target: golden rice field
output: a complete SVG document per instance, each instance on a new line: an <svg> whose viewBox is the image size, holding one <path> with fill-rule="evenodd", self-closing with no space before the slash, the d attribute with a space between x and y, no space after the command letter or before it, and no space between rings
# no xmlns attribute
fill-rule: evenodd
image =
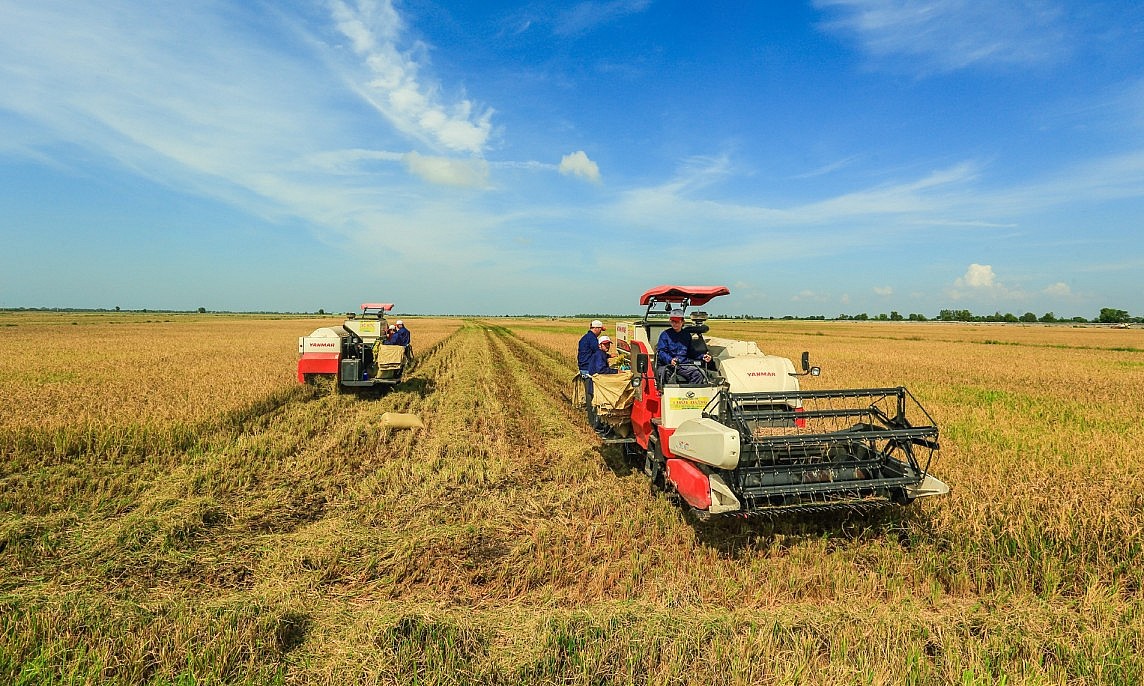
<svg viewBox="0 0 1144 686"><path fill-rule="evenodd" d="M1089 327L858 322L714 321L712 334L755 340L767 352L795 358L805 349L824 371L807 388L905 385L941 427L943 452L934 472L953 487L950 496L872 515L699 523L657 494L615 448L603 446L565 399L584 322L565 320L453 320L407 317L419 363L400 388L373 400L295 384L296 337L336 320L185 315L0 313L0 381L7 407L0 417L0 684L1141 684L1144 677L1144 331ZM417 433L380 428L382 412L416 412L426 425Z"/></svg>

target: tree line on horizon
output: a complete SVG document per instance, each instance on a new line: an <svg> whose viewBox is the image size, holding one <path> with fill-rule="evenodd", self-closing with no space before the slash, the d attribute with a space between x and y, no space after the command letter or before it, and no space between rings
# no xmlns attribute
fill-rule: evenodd
<svg viewBox="0 0 1144 686"><path fill-rule="evenodd" d="M941 309L937 316L932 318L920 313L911 313L904 315L896 311L871 315L867 313L849 314L843 313L833 317L818 315L801 316L789 315L782 316L741 314L737 315L710 315L712 319L787 320L818 321L920 321L1031 323L1103 323L1111 324L1144 322L1144 318L1130 315L1126 310L1111 308L1101 308L1099 315L1091 319L1082 316L1066 317L1057 317L1054 312L1047 312L1039 316L1032 312L1027 312L1021 315L997 312L987 315L977 315L966 309ZM579 313L575 318L617 318L617 315L594 313ZM639 317L643 315L619 315L618 318L626 318ZM523 315L527 316L547 316L545 315Z"/></svg>
<svg viewBox="0 0 1144 686"><path fill-rule="evenodd" d="M919 321L1026 323L1090 323L1111 324L1144 323L1144 317L1130 315L1125 309L1101 308L1098 316L1089 319L1082 316L1058 317L1051 311L1039 316L1032 312L1026 312L1020 316L1008 312L1003 314L998 311L988 315L977 315L966 309L941 309L937 316L932 318L920 313L911 313L903 315L897 311L872 315L864 312L855 314L842 313L834 317L819 315L798 316L790 315L783 316L738 314L711 314L711 319L834 321ZM0 311L19 312L73 312L178 313L249 314L291 314L306 315L312 313L302 312L208 310L205 306L192 310L149 309L123 310L117 306L113 308L21 307L0 308ZM578 313L572 317L588 319L602 318L625 319L639 318L643 314ZM525 318L554 316L549 314L525 314L516 316ZM434 316L476 316L471 314L433 315ZM323 308L312 314L329 315ZM403 316L420 316L415 313L409 313Z"/></svg>
<svg viewBox="0 0 1144 686"><path fill-rule="evenodd" d="M1133 317L1125 310L1113 308L1102 308L1096 318L1088 319L1082 316L1066 317L1057 317L1054 312L1047 312L1039 316L1030 311L1018 316L1010 312L1002 314L998 311L988 315L976 315L966 309L941 309L933 321L972 322L1039 323L1104 323L1113 324L1117 323L1142 322L1141 317ZM841 314L835 319L842 320L918 321L929 321L925 315L913 313L903 316L894 310L887 314L881 314L872 317L864 313L856 315Z"/></svg>

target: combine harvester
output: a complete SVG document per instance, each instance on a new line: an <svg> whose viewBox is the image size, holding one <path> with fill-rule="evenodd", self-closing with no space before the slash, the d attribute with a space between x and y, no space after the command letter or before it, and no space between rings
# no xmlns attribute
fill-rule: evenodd
<svg viewBox="0 0 1144 686"><path fill-rule="evenodd" d="M313 383L321 378L336 379L338 388L347 390L384 389L400 382L404 373L413 366L414 360L411 346L382 345L388 326L385 313L393 309L393 303L362 303L360 315L350 311L343 325L318 328L308 336L298 337L299 360L297 367L297 379L299 383Z"/></svg>
<svg viewBox="0 0 1144 686"><path fill-rule="evenodd" d="M803 353L799 372L789 359L763 353L754 342L704 336L709 330L706 312L692 310L688 327L694 358L709 352L712 362L699 364L707 381L699 384L682 383L670 366L656 364L655 346L674 308L686 312L730 291L725 287L658 286L644 293L639 303L647 308L642 320L615 324L618 348L629 356L632 371L596 376L594 404L597 413L621 437L606 441L621 444L629 458L641 465L655 488L678 494L698 517L869 509L891 504L907 505L917 498L947 494L949 487L928 473L939 447L937 426L915 398L903 387L832 390L800 390L799 377L820 375L819 367L810 367L808 353Z"/></svg>

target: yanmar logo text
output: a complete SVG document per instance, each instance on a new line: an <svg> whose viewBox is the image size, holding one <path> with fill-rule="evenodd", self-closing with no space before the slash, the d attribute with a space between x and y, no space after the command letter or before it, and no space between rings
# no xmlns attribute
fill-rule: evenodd
<svg viewBox="0 0 1144 686"><path fill-rule="evenodd" d="M326 347L331 348L336 347L336 344L332 342L320 343L322 342L311 342L310 345L312 347Z"/></svg>
<svg viewBox="0 0 1144 686"><path fill-rule="evenodd" d="M751 376L753 377L757 376L768 377L773 377L777 376L777 373L772 371L758 371L756 372L747 372L747 376Z"/></svg>

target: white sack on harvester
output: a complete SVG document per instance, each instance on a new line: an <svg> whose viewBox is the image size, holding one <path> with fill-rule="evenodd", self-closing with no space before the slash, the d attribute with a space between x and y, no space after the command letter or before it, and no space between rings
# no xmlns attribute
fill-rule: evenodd
<svg viewBox="0 0 1144 686"><path fill-rule="evenodd" d="M630 415L635 391L631 384L633 376L630 371L620 371L614 374L600 374L592 375L593 387L593 406L598 417L609 425L620 437L628 437L631 433ZM573 407L582 408L586 407L583 381L578 374L573 380L572 395L571 399Z"/></svg>
<svg viewBox="0 0 1144 686"><path fill-rule="evenodd" d="M374 360L379 371L389 369L399 369L403 363L406 350L405 346L397 345L383 345L380 338L375 344L373 348Z"/></svg>
<svg viewBox="0 0 1144 686"><path fill-rule="evenodd" d="M424 428L424 424L417 414L385 412L381 416L381 424L383 428L398 429L419 429Z"/></svg>

